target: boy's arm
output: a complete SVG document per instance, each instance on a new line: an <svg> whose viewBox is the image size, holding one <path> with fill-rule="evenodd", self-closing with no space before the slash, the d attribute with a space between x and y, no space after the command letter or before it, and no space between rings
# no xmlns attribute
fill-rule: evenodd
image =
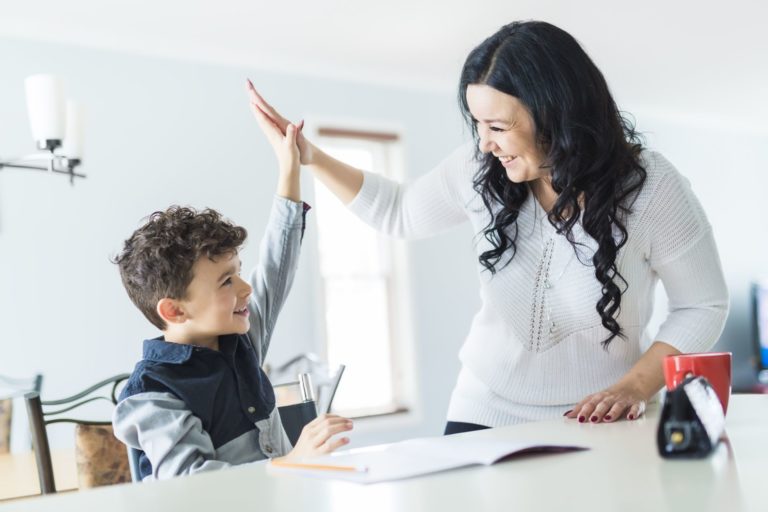
<svg viewBox="0 0 768 512"><path fill-rule="evenodd" d="M258 353L260 364L264 361L276 319L291 287L298 263L299 252L305 226L305 216L309 208L300 198L300 168L299 151L296 141L297 133L303 123L297 127L290 124L285 128L285 135L259 108L253 98L253 85L248 80L248 90L251 95L251 108L261 129L267 138L278 160L279 174L276 194L266 231L261 243L259 263L251 277L253 291L249 305L251 327L249 331L251 341Z"/></svg>
<svg viewBox="0 0 768 512"><path fill-rule="evenodd" d="M260 362L263 362L277 318L291 288L298 265L301 243L305 227L305 216L310 207L304 203L298 203L282 197L276 196L273 202L271 213L264 236L261 240L259 262L251 276L253 291L249 302L250 322L249 336L259 355Z"/></svg>
<svg viewBox="0 0 768 512"><path fill-rule="evenodd" d="M185 403L169 393L157 392L145 392L128 397L117 404L113 414L113 427L115 436L126 445L143 451L151 462L153 479L165 479L177 476L230 467L229 463L213 459L216 454L213 444L207 432L203 429L201 420L188 409Z"/></svg>

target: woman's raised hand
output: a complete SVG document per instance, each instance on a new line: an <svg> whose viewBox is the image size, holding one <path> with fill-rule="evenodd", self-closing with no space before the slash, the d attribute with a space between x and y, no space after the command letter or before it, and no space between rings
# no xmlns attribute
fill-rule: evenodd
<svg viewBox="0 0 768 512"><path fill-rule="evenodd" d="M285 458L303 458L327 454L350 442L348 437L334 438L333 436L342 432L352 430L353 424L351 420L337 415L329 414L323 414L304 426L300 436L294 448Z"/></svg>
<svg viewBox="0 0 768 512"><path fill-rule="evenodd" d="M288 126L292 124L272 107L256 90L252 82L248 79L248 92L250 101L250 105L254 115L268 138L272 141L270 133L276 130L283 136L287 134ZM312 163L312 146L305 138L302 131L304 124L303 120L295 125L297 129L296 141L300 154L300 160L302 165L308 165ZM269 125L265 127L264 122L265 118L269 121Z"/></svg>
<svg viewBox="0 0 768 512"><path fill-rule="evenodd" d="M275 153L278 160L281 175L289 175L298 173L299 169L299 152L296 139L298 131L297 127L287 122L282 129L255 104L251 100L251 109L261 129L267 138ZM249 79L248 84L249 93L254 89Z"/></svg>
<svg viewBox="0 0 768 512"><path fill-rule="evenodd" d="M303 121L297 124L296 143L299 151L301 164L311 166L310 170L314 176L327 186L344 204L349 204L358 194L363 184L364 178L363 172L332 157L315 146L305 138L302 132ZM267 135L272 138L285 135L291 123L276 111L256 90L249 80L248 89L251 107L260 125Z"/></svg>

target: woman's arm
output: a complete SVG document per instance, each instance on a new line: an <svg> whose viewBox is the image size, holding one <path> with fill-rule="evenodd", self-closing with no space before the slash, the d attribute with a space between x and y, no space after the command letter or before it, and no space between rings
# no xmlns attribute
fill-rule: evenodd
<svg viewBox="0 0 768 512"><path fill-rule="evenodd" d="M626 419L635 419L644 413L645 404L664 384L662 361L666 355L707 351L713 346L722 331L728 311L728 294L712 232L707 228L700 240L670 261L658 263L651 257L651 265L661 279L669 300L669 312L656 337L656 341L621 380L606 390L587 397L565 416L583 421L613 421L626 412ZM660 229L660 235L665 240L679 240Z"/></svg>
<svg viewBox="0 0 768 512"><path fill-rule="evenodd" d="M363 183L363 172L332 157L315 146L305 138L302 131L303 121L297 124L298 133L296 138L301 157L301 164L308 166L313 174L335 195L346 205L352 201L359 191ZM289 121L282 116L268 103L261 96L256 90L252 82L248 79L248 91L252 110L260 125L271 140L281 135L287 135L291 125Z"/></svg>
<svg viewBox="0 0 768 512"><path fill-rule="evenodd" d="M363 185L364 175L362 171L340 161L332 157L315 146L305 139L304 147L311 156L311 160L307 165L312 174L319 180L335 195L341 200L343 204L348 205L358 194Z"/></svg>
<svg viewBox="0 0 768 512"><path fill-rule="evenodd" d="M297 143L297 137L299 128L287 122L279 126L254 102L253 98L256 93L252 83L248 80L248 92L251 99L251 109L259 125L272 147L278 161L279 173L276 195L295 202L300 202L300 152Z"/></svg>
<svg viewBox="0 0 768 512"><path fill-rule="evenodd" d="M637 419L645 412L646 404L664 385L664 381L662 361L667 356L681 353L676 348L662 341L656 341L651 346L619 382L607 389L588 396L580 402L564 416L584 422L610 422L619 419L623 416L630 420Z"/></svg>
<svg viewBox="0 0 768 512"><path fill-rule="evenodd" d="M649 251L647 258L650 269L658 275L664 285L669 301L669 312L656 337L656 341L621 380L606 390L587 397L565 416L583 421L613 421L626 412L626 419L635 419L644 413L645 404L664 384L662 361L666 355L708 351L716 342L722 331L728 313L728 293L712 230L701 206L687 181L658 154L653 163L667 168L659 182L651 200L635 229L641 229L649 234Z"/></svg>
<svg viewBox="0 0 768 512"><path fill-rule="evenodd" d="M472 164L467 161L466 154L471 153L463 148L456 154L452 155L431 172L408 184L400 184L376 174L364 172L333 158L308 141L302 134L303 121L298 126L297 144L301 155L301 163L307 166L314 175L356 215L375 229L393 236L415 238L432 235L465 221L467 217L457 189L463 186L471 187ZM249 92L251 105L258 119L264 117L270 120L272 126L278 130L287 130L292 124L263 99L249 81Z"/></svg>

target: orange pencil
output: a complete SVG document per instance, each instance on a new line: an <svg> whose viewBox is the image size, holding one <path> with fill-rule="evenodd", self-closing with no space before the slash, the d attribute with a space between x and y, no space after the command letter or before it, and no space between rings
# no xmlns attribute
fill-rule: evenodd
<svg viewBox="0 0 768 512"><path fill-rule="evenodd" d="M278 467L302 469L333 471L356 472L367 472L368 468L364 466L345 466L341 465L319 464L308 463L292 462L277 458L270 461L271 464Z"/></svg>

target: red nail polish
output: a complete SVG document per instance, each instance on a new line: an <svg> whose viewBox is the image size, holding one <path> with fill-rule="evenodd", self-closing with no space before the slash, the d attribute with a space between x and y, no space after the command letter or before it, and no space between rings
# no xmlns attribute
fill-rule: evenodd
<svg viewBox="0 0 768 512"><path fill-rule="evenodd" d="M596 422L598 421L598 417L596 416L592 416L590 419L591 422Z"/></svg>
<svg viewBox="0 0 768 512"><path fill-rule="evenodd" d="M604 418L604 420L609 421L611 420L611 416L610 415L606 415Z"/></svg>
<svg viewBox="0 0 768 512"><path fill-rule="evenodd" d="M583 416L579 416L578 420L581 424L582 423L586 421L586 418Z"/></svg>
<svg viewBox="0 0 768 512"><path fill-rule="evenodd" d="M572 412L572 410L570 410L566 411L563 415L564 416L566 416Z"/></svg>
<svg viewBox="0 0 768 512"><path fill-rule="evenodd" d="M634 416L633 414L629 414L628 417L629 420L634 420Z"/></svg>

